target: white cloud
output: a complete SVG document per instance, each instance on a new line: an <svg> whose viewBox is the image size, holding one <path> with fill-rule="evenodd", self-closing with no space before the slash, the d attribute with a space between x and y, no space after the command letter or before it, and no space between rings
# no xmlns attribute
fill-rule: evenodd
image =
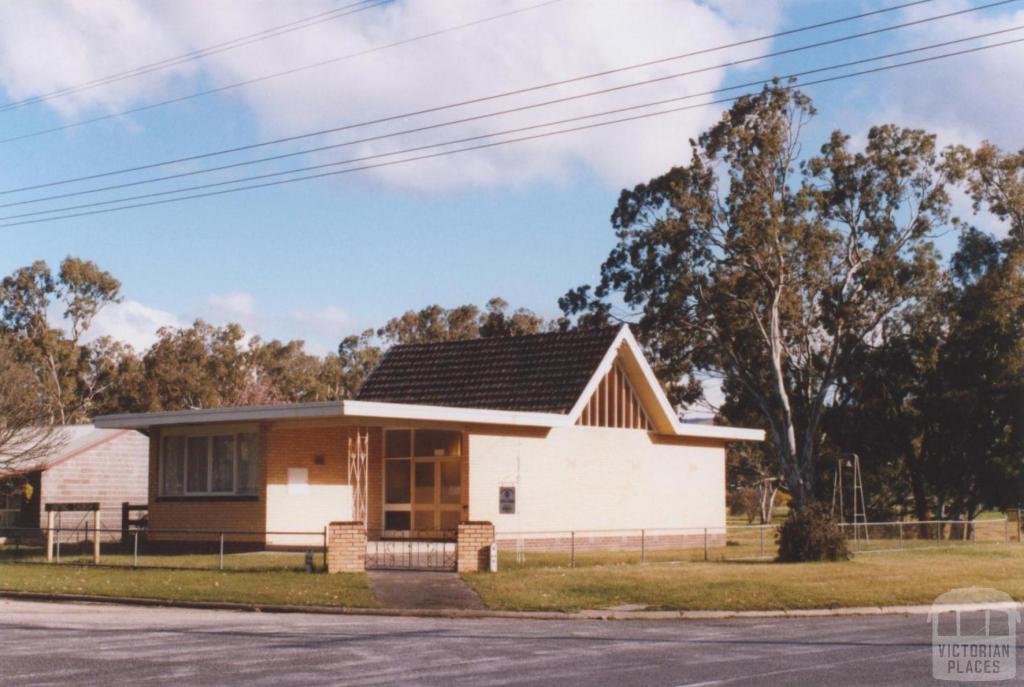
<svg viewBox="0 0 1024 687"><path fill-rule="evenodd" d="M85 338L91 341L104 335L128 343L140 353L157 341L157 329L165 326L178 327L183 323L172 313L151 307L134 300L126 300L120 303L109 305L103 308L95 318Z"/></svg>
<svg viewBox="0 0 1024 687"><path fill-rule="evenodd" d="M942 144L961 143L975 145L985 139L1014 150L1021 146L1019 119L1015 114L1024 110L1024 91L1021 87L1021 66L1024 62L1024 42L891 71L884 78L865 81L860 90L870 88L875 95L884 94L871 121L891 121L903 125L920 127L937 133ZM927 23L901 33L902 42L893 49L928 45L994 31L1024 24L1024 9L1011 13L990 10L961 15L951 19ZM904 61L1022 38L1024 32L1014 32L966 43L954 45L898 59ZM950 0L908 10L906 18L914 19L941 14L973 6L964 0Z"/></svg>
<svg viewBox="0 0 1024 687"><path fill-rule="evenodd" d="M213 294L208 297L207 304L216 317L250 320L256 313L255 301L252 295L244 292L231 292L224 294Z"/></svg>
<svg viewBox="0 0 1024 687"><path fill-rule="evenodd" d="M313 310L299 309L291 312L287 319L296 324L302 331L320 336L335 336L339 338L348 333L354 323L348 312L341 308L333 305L328 305Z"/></svg>
<svg viewBox="0 0 1024 687"><path fill-rule="evenodd" d="M711 4L688 0L649 0L645 3L564 1L522 14L235 91L232 95L251 108L267 136L287 135L477 97L730 42L771 31L778 20L778 9L769 4L724 0ZM0 78L14 99L85 82L125 68L186 52L337 7L326 0L300 3L111 0L100 4L79 0L70 3L40 2L8 4L0 29ZM527 6L530 2L444 0L396 2L170 69L51 102L67 118L144 103L166 91L177 94L194 90L199 75L216 86L352 52ZM631 183L658 173L687 155L687 139L709 124L716 110L710 107L644 121L369 172L378 183L423 190L563 180L580 165L613 184ZM693 77L384 142L363 144L334 151L315 161L341 159L519 127L647 101L713 89L721 85L725 70L717 69ZM763 44L552 89L335 135L330 142L477 114L718 63L764 50ZM53 47L39 60L40 36ZM132 120L145 127L145 115Z"/></svg>

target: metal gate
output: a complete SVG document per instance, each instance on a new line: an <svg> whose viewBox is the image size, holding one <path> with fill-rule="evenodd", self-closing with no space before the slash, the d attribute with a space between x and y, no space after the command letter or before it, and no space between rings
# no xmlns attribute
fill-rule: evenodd
<svg viewBox="0 0 1024 687"><path fill-rule="evenodd" d="M413 570L436 571L455 571L457 566L457 545L455 532L434 533L428 538L385 538L371 531L368 535L366 559L366 569L371 570Z"/></svg>

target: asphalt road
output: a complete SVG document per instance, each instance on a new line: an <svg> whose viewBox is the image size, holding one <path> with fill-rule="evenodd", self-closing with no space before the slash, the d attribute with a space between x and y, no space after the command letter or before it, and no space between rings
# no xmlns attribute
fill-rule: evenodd
<svg viewBox="0 0 1024 687"><path fill-rule="evenodd" d="M858 685L932 685L929 628L925 616L707 621L586 621L468 620L256 613L131 607L102 604L63 604L0 600L0 684L7 685L236 685L548 685L627 686L798 685L802 687Z"/></svg>

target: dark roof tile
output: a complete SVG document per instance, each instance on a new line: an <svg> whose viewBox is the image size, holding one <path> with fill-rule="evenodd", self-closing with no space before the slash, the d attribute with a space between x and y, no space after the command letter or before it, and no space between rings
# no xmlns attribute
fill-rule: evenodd
<svg viewBox="0 0 1024 687"><path fill-rule="evenodd" d="M356 400L538 412L568 413L576 402L619 331L614 327L556 333L436 343L397 345L388 350L363 384L356 396Z"/></svg>

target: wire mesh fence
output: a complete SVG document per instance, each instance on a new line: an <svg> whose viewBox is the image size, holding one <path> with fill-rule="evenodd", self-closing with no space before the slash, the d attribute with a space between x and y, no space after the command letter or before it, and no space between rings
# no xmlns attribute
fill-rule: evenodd
<svg viewBox="0 0 1024 687"><path fill-rule="evenodd" d="M689 528L498 532L499 569L530 567L573 567L622 564L773 560L778 554L778 524L766 525L729 525L722 527ZM956 547L982 543L1021 542L1018 523L1005 518L965 521L909 521L840 525L854 554L915 549Z"/></svg>
<svg viewBox="0 0 1024 687"><path fill-rule="evenodd" d="M121 529L63 528L8 528L0 531L0 564L43 563L140 568L266 572L295 571L321 571L325 569L326 532L170 529L134 529L125 534Z"/></svg>
<svg viewBox="0 0 1024 687"><path fill-rule="evenodd" d="M82 524L71 527L40 528L8 527L0 529L0 564L44 563L166 569L268 572L293 571L322 571L326 569L326 531L287 532L283 531L168 529L98 529ZM777 556L778 525L729 525L715 527L499 532L497 536L499 570L529 567L578 567L599 565L771 560ZM1004 518L980 520L900 521L841 525L854 555L891 551L960 547L986 543L1022 542L1021 523ZM455 542L445 544L454 558ZM368 542L368 557L374 544Z"/></svg>

